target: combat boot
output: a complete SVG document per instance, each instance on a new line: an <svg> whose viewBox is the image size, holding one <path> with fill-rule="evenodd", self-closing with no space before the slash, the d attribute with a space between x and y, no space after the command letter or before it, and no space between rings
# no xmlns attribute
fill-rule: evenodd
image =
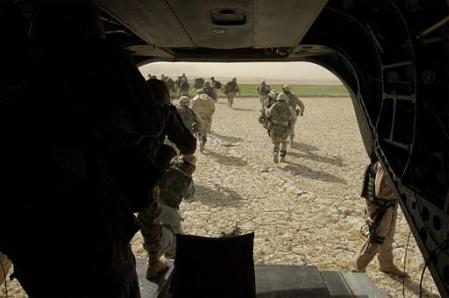
<svg viewBox="0 0 449 298"><path fill-rule="evenodd" d="M163 254L160 258L155 255L149 255L148 263L146 273L146 277L148 280L152 280L168 270L169 268L166 258L165 258Z"/></svg>
<svg viewBox="0 0 449 298"><path fill-rule="evenodd" d="M281 162L285 162L286 151L282 150L280 152L280 160Z"/></svg>
<svg viewBox="0 0 449 298"><path fill-rule="evenodd" d="M274 163L278 163L279 162L278 155L279 154L273 154L273 159Z"/></svg>

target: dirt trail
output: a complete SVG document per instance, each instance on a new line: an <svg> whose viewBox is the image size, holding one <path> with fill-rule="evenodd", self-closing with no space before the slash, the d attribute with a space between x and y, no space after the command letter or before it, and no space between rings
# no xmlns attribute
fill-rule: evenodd
<svg viewBox="0 0 449 298"><path fill-rule="evenodd" d="M217 236L224 232L230 232L237 224L243 233L255 231L254 259L257 264L281 264L314 265L327 270L350 270L348 262L364 243L358 231L364 222L363 210L364 202L359 197L362 175L368 160L361 140L350 98L305 98L306 114L298 120L296 128L297 138L293 148L288 148L287 163L274 165L271 154L272 146L266 132L257 121L259 105L257 98L245 98L235 100L235 108L231 110L225 104L223 98L219 100L206 153L198 155L197 171L194 175L197 191L195 200L181 205L186 233L207 236ZM412 236L407 259L407 271L411 276L405 283L405 297L419 297L419 278L424 262ZM368 274L379 287L392 297L402 297L402 282L377 271L377 259L368 268ZM394 246L395 262L402 267L405 248L409 228L401 212L398 221ZM430 276L427 272L423 284L424 297L438 297L436 288ZM139 232L131 243L137 256L146 256L141 244L142 240ZM9 283L10 297L25 297L18 283ZM0 295L5 295L2 288Z"/></svg>

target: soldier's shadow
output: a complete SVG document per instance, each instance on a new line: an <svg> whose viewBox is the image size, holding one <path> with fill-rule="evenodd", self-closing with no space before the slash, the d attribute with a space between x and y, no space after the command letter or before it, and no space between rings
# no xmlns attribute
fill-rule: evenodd
<svg viewBox="0 0 449 298"><path fill-rule="evenodd" d="M291 151L287 154L295 157L300 158L304 158L319 162L326 163L338 166L340 167L344 165L341 157L329 157L323 156L313 153L313 151L315 151L319 150L319 148L312 145L307 144L303 143L293 142L293 144L292 148L304 152L304 153L293 151Z"/></svg>
<svg viewBox="0 0 449 298"><path fill-rule="evenodd" d="M228 136L219 134L219 133L213 131L209 133L212 136L222 139L224 141L231 143L235 143L243 141L243 139L239 137Z"/></svg>
<svg viewBox="0 0 449 298"><path fill-rule="evenodd" d="M240 111L255 111L257 110L253 109L239 108L233 107L233 110Z"/></svg>
<svg viewBox="0 0 449 298"><path fill-rule="evenodd" d="M300 142L293 141L292 148L295 149L305 152L318 151L319 149L318 147L308 144Z"/></svg>
<svg viewBox="0 0 449 298"><path fill-rule="evenodd" d="M346 180L343 179L334 175L324 172L312 169L299 164L288 161L286 161L287 165L281 168L281 169L289 171L296 175L298 175L306 177L311 179L318 180L326 182L330 182L343 184L347 184Z"/></svg>
<svg viewBox="0 0 449 298"><path fill-rule="evenodd" d="M419 283L413 281L410 277L406 277L405 280L405 288L417 296L421 296L420 295ZM421 292L423 297L437 298L440 297L440 296L429 291L423 287ZM395 275L388 274L389 277L398 282L402 284L403 280L402 277L394 276Z"/></svg>
<svg viewBox="0 0 449 298"><path fill-rule="evenodd" d="M247 162L243 160L239 157L229 156L223 155L217 152L209 150L205 150L205 154L212 158L216 161L222 165L227 166L235 166L242 167L247 165Z"/></svg>
<svg viewBox="0 0 449 298"><path fill-rule="evenodd" d="M195 193L194 200L206 205L213 206L241 206L243 198L242 199L241 195L232 189L219 185L215 185L211 186L207 185L201 185L195 184Z"/></svg>

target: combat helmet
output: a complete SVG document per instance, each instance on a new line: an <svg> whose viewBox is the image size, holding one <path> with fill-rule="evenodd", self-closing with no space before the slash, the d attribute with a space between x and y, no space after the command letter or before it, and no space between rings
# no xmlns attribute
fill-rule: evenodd
<svg viewBox="0 0 449 298"><path fill-rule="evenodd" d="M278 95L278 92L275 90L271 90L268 95L269 97L273 99L277 99Z"/></svg>
<svg viewBox="0 0 449 298"><path fill-rule="evenodd" d="M182 95L179 99L179 105L182 106L189 106L190 104L190 99L189 97L184 95L183 97Z"/></svg>
<svg viewBox="0 0 449 298"><path fill-rule="evenodd" d="M283 85L282 90L285 92L291 92L291 89L289 85Z"/></svg>
<svg viewBox="0 0 449 298"><path fill-rule="evenodd" d="M288 100L288 96L284 93L280 93L277 98L277 101L284 101Z"/></svg>

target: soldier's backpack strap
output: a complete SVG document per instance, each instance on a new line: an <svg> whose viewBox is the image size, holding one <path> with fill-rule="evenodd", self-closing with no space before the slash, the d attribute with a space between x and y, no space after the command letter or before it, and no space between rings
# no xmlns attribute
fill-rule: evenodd
<svg viewBox="0 0 449 298"><path fill-rule="evenodd" d="M371 163L373 164L368 165L365 170L364 175L362 187L361 196L362 197L369 201L376 201L375 192L375 178L376 176L375 163Z"/></svg>

